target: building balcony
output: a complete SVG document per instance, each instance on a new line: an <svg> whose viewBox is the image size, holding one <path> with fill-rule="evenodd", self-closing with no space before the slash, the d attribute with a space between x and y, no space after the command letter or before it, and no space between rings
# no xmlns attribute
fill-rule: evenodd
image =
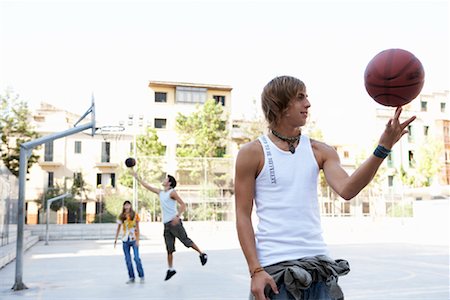
<svg viewBox="0 0 450 300"><path fill-rule="evenodd" d="M58 161L49 161L39 160L38 165L43 169L47 169L58 168L63 166L63 163L62 163Z"/></svg>
<svg viewBox="0 0 450 300"><path fill-rule="evenodd" d="M97 162L96 164L95 162L95 167L101 169L114 168L114 169L119 167L119 165L118 163L110 162Z"/></svg>

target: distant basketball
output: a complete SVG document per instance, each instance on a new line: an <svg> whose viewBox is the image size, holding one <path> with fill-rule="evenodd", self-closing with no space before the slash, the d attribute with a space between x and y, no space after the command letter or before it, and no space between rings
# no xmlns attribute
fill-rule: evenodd
<svg viewBox="0 0 450 300"><path fill-rule="evenodd" d="M129 168L134 167L136 164L136 160L134 158L130 157L125 160L125 165Z"/></svg>
<svg viewBox="0 0 450 300"><path fill-rule="evenodd" d="M417 97L423 88L425 75L422 63L411 53L402 49L387 49L377 54L367 65L364 75L364 81L365 87L369 95L377 102L383 105L396 107L404 105L410 102Z"/></svg>

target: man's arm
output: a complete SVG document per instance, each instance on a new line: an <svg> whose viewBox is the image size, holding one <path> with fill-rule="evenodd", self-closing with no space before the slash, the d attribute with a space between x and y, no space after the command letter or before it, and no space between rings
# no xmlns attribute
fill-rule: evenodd
<svg viewBox="0 0 450 300"><path fill-rule="evenodd" d="M148 183L142 180L135 171L131 169L130 172L135 179L144 187L149 190L157 194L159 194L161 190L148 184Z"/></svg>
<svg viewBox="0 0 450 300"><path fill-rule="evenodd" d="M264 289L267 284L271 286L273 291L278 292L276 285L272 277L264 271L259 271L261 266L257 257L255 238L251 218L255 188L255 179L257 175L259 163L261 158L261 149L259 143L253 142L242 147L238 154L236 161L235 182L236 223L239 241L244 255L246 259L251 276L251 291L257 300L265 300Z"/></svg>
<svg viewBox="0 0 450 300"><path fill-rule="evenodd" d="M323 169L325 177L329 185L344 199L349 200L356 196L373 178L384 159L376 156L373 154L349 176L342 167L336 151L331 147L321 144L319 152L323 160ZM391 149L399 140L402 136L408 132L405 128L415 119L415 116L410 118L404 122L400 124L399 119L402 110L399 106L395 112L393 119L389 120L383 133L380 138L379 143L382 146L387 149Z"/></svg>
<svg viewBox="0 0 450 300"><path fill-rule="evenodd" d="M184 212L185 212L186 208L186 206L184 202L181 198L174 189L170 194L170 196L173 200L177 201L178 205L177 209L178 213L177 216L179 219Z"/></svg>

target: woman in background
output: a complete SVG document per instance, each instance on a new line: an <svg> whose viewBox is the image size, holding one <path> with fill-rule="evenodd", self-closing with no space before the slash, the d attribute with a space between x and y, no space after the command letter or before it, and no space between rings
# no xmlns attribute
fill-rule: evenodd
<svg viewBox="0 0 450 300"><path fill-rule="evenodd" d="M140 219L138 214L132 209L131 202L127 200L123 204L123 209L117 220L118 225L115 237L114 247L116 246L117 240L121 226L123 225L122 241L123 243L123 251L125 256L125 260L128 271L129 279L127 282L127 284L135 283L135 275L131 259L130 248L133 248L134 255L134 259L139 277L142 284L144 281L144 272L139 254L139 223Z"/></svg>

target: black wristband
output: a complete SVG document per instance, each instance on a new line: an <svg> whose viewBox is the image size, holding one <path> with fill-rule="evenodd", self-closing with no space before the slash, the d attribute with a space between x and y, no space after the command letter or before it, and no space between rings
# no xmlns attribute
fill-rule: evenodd
<svg viewBox="0 0 450 300"><path fill-rule="evenodd" d="M374 151L373 153L376 157L384 159L385 158L390 154L391 150L387 149L384 147L380 145L378 145Z"/></svg>

